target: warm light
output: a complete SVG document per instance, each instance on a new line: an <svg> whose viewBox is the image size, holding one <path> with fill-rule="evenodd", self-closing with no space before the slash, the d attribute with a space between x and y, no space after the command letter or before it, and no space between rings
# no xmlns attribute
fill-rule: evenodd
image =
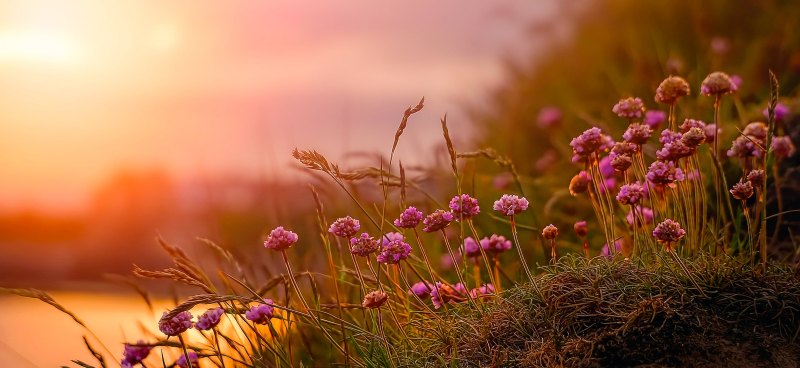
<svg viewBox="0 0 800 368"><path fill-rule="evenodd" d="M0 63L9 62L32 63L58 65L72 65L81 62L82 58L81 52L75 43L69 38L60 34L29 31L14 31L10 32L0 33Z"/></svg>

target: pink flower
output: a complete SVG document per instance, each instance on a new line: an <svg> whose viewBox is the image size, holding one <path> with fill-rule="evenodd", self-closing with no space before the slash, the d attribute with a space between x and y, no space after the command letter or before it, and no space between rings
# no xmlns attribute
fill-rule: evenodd
<svg viewBox="0 0 800 368"><path fill-rule="evenodd" d="M469 258L473 258L481 256L481 252L480 245L473 237L467 237L464 239L463 252L464 255Z"/></svg>
<svg viewBox="0 0 800 368"><path fill-rule="evenodd" d="M191 320L193 316L189 311L183 311L170 318L166 318L168 312L164 312L158 323L159 330L167 336L176 336L192 327L193 324Z"/></svg>
<svg viewBox="0 0 800 368"><path fill-rule="evenodd" d="M556 107L548 106L540 109L538 114L537 121L540 128L547 129L552 128L557 126L561 123L563 116L561 110Z"/></svg>
<svg viewBox="0 0 800 368"><path fill-rule="evenodd" d="M611 109L615 114L622 118L631 119L636 119L641 118L643 113L645 109L643 103L641 99L637 97L630 97L628 98L622 99Z"/></svg>
<svg viewBox="0 0 800 368"><path fill-rule="evenodd" d="M474 299L494 294L495 293L495 289L491 283L478 287L473 289L469 291L471 297Z"/></svg>
<svg viewBox="0 0 800 368"><path fill-rule="evenodd" d="M552 224L545 226L542 231L542 235L545 239L552 240L556 238L558 234L558 229Z"/></svg>
<svg viewBox="0 0 800 368"><path fill-rule="evenodd" d="M431 293L431 298L435 309L440 309L445 303L455 303L462 302L466 300L467 291L465 287L462 283L458 283L452 286L439 282L437 282Z"/></svg>
<svg viewBox="0 0 800 368"><path fill-rule="evenodd" d="M500 199L494 202L493 209L507 216L513 216L520 213L528 208L529 204L528 200L524 197L520 197L516 195L512 195L504 194Z"/></svg>
<svg viewBox="0 0 800 368"><path fill-rule="evenodd" d="M403 211L398 219L394 220L395 226L402 228L414 228L422 221L424 216L422 212L417 209L416 207L410 206Z"/></svg>
<svg viewBox="0 0 800 368"><path fill-rule="evenodd" d="M651 129L655 129L666 120L666 112L659 110L648 110L645 115L644 123L650 127Z"/></svg>
<svg viewBox="0 0 800 368"><path fill-rule="evenodd" d="M264 242L264 246L269 249L274 250L281 251L289 248L293 245L298 241L298 235L294 232L285 230L283 227L277 227L276 229L272 230L266 241Z"/></svg>
<svg viewBox="0 0 800 368"><path fill-rule="evenodd" d="M653 210L647 207L636 206L636 227L639 228L649 225L653 223ZM630 227L634 226L634 212L629 210L626 216L626 221Z"/></svg>
<svg viewBox="0 0 800 368"><path fill-rule="evenodd" d="M441 230L445 228L453 221L454 217L452 213L447 211L441 210L437 210L427 216L423 221L423 232L433 232Z"/></svg>
<svg viewBox="0 0 800 368"><path fill-rule="evenodd" d="M679 223L670 219L666 219L657 225L651 234L660 242L664 242L669 243L678 241L684 237L686 233L681 227Z"/></svg>
<svg viewBox="0 0 800 368"><path fill-rule="evenodd" d="M274 301L271 299L264 299L264 303L256 305L251 307L250 310L245 312L245 318L255 323L264 325L268 324L270 320L274 317Z"/></svg>
<svg viewBox="0 0 800 368"><path fill-rule="evenodd" d="M788 136L775 136L771 142L771 148L775 156L781 158L785 158L790 157L795 154L796 149L790 137Z"/></svg>
<svg viewBox="0 0 800 368"><path fill-rule="evenodd" d="M409 291L409 295L415 295L421 299L425 299L429 297L434 286L430 284L432 283L420 281L411 286L411 288Z"/></svg>
<svg viewBox="0 0 800 368"><path fill-rule="evenodd" d="M585 237L588 233L588 226L586 221L579 221L574 224L574 230L576 234L580 237Z"/></svg>
<svg viewBox="0 0 800 368"><path fill-rule="evenodd" d="M328 231L336 236L345 238L349 238L356 234L360 228L360 221L349 216L346 217L340 218L335 221L331 224Z"/></svg>
<svg viewBox="0 0 800 368"><path fill-rule="evenodd" d="M378 250L379 246L379 242L375 238L371 237L368 233L362 233L359 237L355 237L350 239L350 252L355 255L359 256L366 257L370 254Z"/></svg>
<svg viewBox="0 0 800 368"><path fill-rule="evenodd" d="M489 237L484 237L480 242L481 246L486 252L491 253L498 254L510 250L512 246L512 242L508 240L503 236L495 234L493 234Z"/></svg>
<svg viewBox="0 0 800 368"><path fill-rule="evenodd" d="M455 219L460 221L465 219L469 219L475 216L480 212L480 208L477 199L473 198L467 194L461 194L453 197L449 203L449 207L455 218Z"/></svg>
<svg viewBox="0 0 800 368"><path fill-rule="evenodd" d="M581 135L571 140L570 145L573 150L574 155L577 156L578 160L584 159L597 153L610 150L613 146L614 142L610 137L602 133L601 128L594 127L584 131Z"/></svg>
<svg viewBox="0 0 800 368"><path fill-rule="evenodd" d="M365 308L373 309L381 306L388 301L389 295L381 290L372 291L365 295L362 305Z"/></svg>
<svg viewBox="0 0 800 368"><path fill-rule="evenodd" d="M640 202L644 197L644 188L642 184L638 182L622 185L616 198L621 204L626 205L634 205Z"/></svg>
<svg viewBox="0 0 800 368"><path fill-rule="evenodd" d="M402 234L400 237L392 236L387 240L385 236L383 239L383 245L377 257L377 262L385 264L397 264L402 260L407 259L411 251L411 246L403 240ZM399 233L391 233L386 235L396 234L399 235Z"/></svg>

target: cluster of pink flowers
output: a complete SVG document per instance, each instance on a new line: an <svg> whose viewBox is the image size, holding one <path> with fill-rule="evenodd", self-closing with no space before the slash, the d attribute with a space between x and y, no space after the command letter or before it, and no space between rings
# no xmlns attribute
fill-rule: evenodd
<svg viewBox="0 0 800 368"><path fill-rule="evenodd" d="M614 141L610 136L603 134L600 128L594 127L585 131L577 137L572 139L570 143L574 155L572 161L575 162L585 162L589 161L591 157L603 152L610 150L614 146Z"/></svg>
<svg viewBox="0 0 800 368"><path fill-rule="evenodd" d="M367 233L363 233L358 237L354 237L350 239L350 252L355 255L363 257L367 257L372 253L378 250L380 246L378 241Z"/></svg>
<svg viewBox="0 0 800 368"><path fill-rule="evenodd" d="M184 332L193 326L192 320L193 316L189 311L183 311L170 318L167 318L167 312L164 312L158 323L159 330L167 336L176 336Z"/></svg>
<svg viewBox="0 0 800 368"><path fill-rule="evenodd" d="M285 230L283 227L278 227L271 231L267 239L264 243L264 246L268 249L279 251L281 251L289 248L293 245L298 241L298 235L294 232Z"/></svg>
<svg viewBox="0 0 800 368"><path fill-rule="evenodd" d="M263 299L264 303L259 304L251 307L245 314L245 318L255 323L264 325L268 324L270 320L274 317L274 301L271 299Z"/></svg>
<svg viewBox="0 0 800 368"><path fill-rule="evenodd" d="M460 221L472 218L481 212L477 199L474 198L467 194L461 194L453 197L449 203L449 207L456 220Z"/></svg>
<svg viewBox="0 0 800 368"><path fill-rule="evenodd" d="M129 368L142 363L147 357L152 349L153 346L147 345L144 341L140 340L135 344L124 344L123 358L120 363L122 368Z"/></svg>
<svg viewBox="0 0 800 368"><path fill-rule="evenodd" d="M504 194L500 199L494 202L493 209L507 216L514 216L528 209L529 203L526 198L513 195Z"/></svg>
<svg viewBox="0 0 800 368"><path fill-rule="evenodd" d="M382 246L377 256L377 260L379 263L390 264L396 264L403 260L407 259L411 251L411 247L404 239L403 235L399 233L394 232L386 234L382 237Z"/></svg>
<svg viewBox="0 0 800 368"><path fill-rule="evenodd" d="M330 225L329 230L330 233L336 236L344 238L349 238L356 234L360 228L360 221L349 216L345 216L347 217L340 218L335 221Z"/></svg>
<svg viewBox="0 0 800 368"><path fill-rule="evenodd" d="M451 212L442 210L437 210L427 216L423 221L423 232L433 232L441 230L447 227L454 220L454 216Z"/></svg>
<svg viewBox="0 0 800 368"><path fill-rule="evenodd" d="M211 330L219 324L221 317L225 312L223 308L214 308L208 310L198 317L198 319L195 324L195 328L199 330Z"/></svg>
<svg viewBox="0 0 800 368"><path fill-rule="evenodd" d="M422 221L424 216L422 212L417 209L416 207L410 206L403 211L400 215L399 218L394 220L394 225L401 228L415 228Z"/></svg>
<svg viewBox="0 0 800 368"><path fill-rule="evenodd" d="M441 308L444 304L451 303L458 303L466 300L467 293L467 289L461 282L454 285L443 284L443 283L437 281L435 286L431 292L431 299L435 309Z"/></svg>
<svg viewBox="0 0 800 368"><path fill-rule="evenodd" d="M622 118L631 119L637 119L641 118L644 113L645 109L643 103L641 99L637 97L631 97L620 100L612 109L612 113L613 112L618 116Z"/></svg>

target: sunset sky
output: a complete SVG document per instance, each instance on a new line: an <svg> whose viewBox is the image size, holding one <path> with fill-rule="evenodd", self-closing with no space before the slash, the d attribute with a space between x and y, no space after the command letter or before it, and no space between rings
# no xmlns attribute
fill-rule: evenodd
<svg viewBox="0 0 800 368"><path fill-rule="evenodd" d="M439 140L438 118L447 112L455 135L465 137L468 124L460 108L467 103L479 103L503 78L502 58L518 59L535 51L540 43L532 24L554 18L561 11L554 2L479 2L465 8L460 1L376 3L369 1L332 2L90 1L2 0L0 18L0 210L14 210L23 206L55 211L79 211L94 188L118 170L164 169L177 179L224 174L275 175L285 172L292 147L314 148L335 158L344 150L384 150L390 143L402 110L425 95L428 105L408 130L399 154L411 156Z"/></svg>

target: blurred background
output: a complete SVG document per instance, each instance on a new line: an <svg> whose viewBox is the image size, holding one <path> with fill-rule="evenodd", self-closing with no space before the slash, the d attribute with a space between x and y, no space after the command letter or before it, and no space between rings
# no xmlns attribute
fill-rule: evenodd
<svg viewBox="0 0 800 368"><path fill-rule="evenodd" d="M134 320L154 318L137 298L109 280L109 274L129 274L133 264L152 269L170 264L154 240L159 235L172 243L201 251L197 237L209 238L226 247L257 257L265 230L284 223L313 234L312 201L305 184L321 182L293 163L292 148L314 149L346 167L379 166L376 154L388 154L402 111L425 95L426 109L413 116L396 153L407 167L436 167L442 157L439 117L447 113L451 133L461 151L491 146L515 161L540 219L569 227L582 207L566 200L566 184L577 169L569 163L568 139L595 123L619 136L624 126L612 117L611 106L622 97L641 96L649 110L658 108L651 98L658 83L670 73L685 76L693 86L693 100L711 105L695 92L707 72L720 69L743 79L736 102L724 106L723 116L744 122L760 119L768 94L767 69L773 69L781 80L783 101L795 110L800 72L800 39L793 35L800 21L800 6L792 1L684 1L650 2L604 0L466 3L449 1L379 4L363 0L333 3L287 2L98 1L0 0L0 286L44 288L81 316L108 341L119 342L138 327ZM9 366L52 366L87 356L80 340L81 331L63 316L39 302L0 296L0 361ZM481 161L472 180L482 204L510 185L501 168ZM339 192L320 187L331 208L346 208ZM710 121L710 107L704 110L679 112ZM452 189L429 182L430 190L448 198Z"/></svg>

